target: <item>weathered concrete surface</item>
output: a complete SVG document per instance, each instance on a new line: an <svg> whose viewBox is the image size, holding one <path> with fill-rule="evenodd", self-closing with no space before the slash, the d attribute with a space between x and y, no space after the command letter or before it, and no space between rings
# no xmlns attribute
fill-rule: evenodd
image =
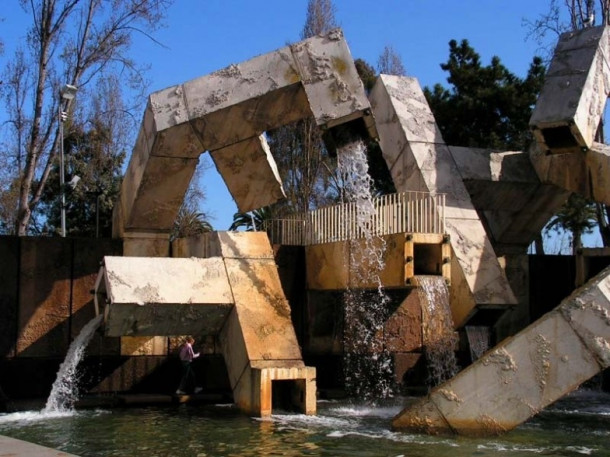
<svg viewBox="0 0 610 457"><path fill-rule="evenodd" d="M235 401L243 411L256 415L271 414L273 381L292 381L298 408L309 415L315 412L315 368L305 367L290 316L291 311L282 289L272 249L264 232L228 232L206 234L189 243L178 243L180 258L106 257L96 284L96 297L99 312L105 312L105 335L183 335L187 334L216 336L228 370L228 374ZM131 348L128 337L123 336L122 353L137 354L143 350L136 337ZM217 255L207 258L190 257L189 250Z"/></svg>
<svg viewBox="0 0 610 457"><path fill-rule="evenodd" d="M414 289L403 301L387 320L384 325L384 337L386 349L391 352L408 352L421 351L423 344L422 321L422 309L419 296Z"/></svg>
<svg viewBox="0 0 610 457"><path fill-rule="evenodd" d="M33 238L21 244L19 311L17 356L41 357L62 356L67 352L69 340L70 296L72 244L71 240L65 238L61 244L50 238Z"/></svg>
<svg viewBox="0 0 610 457"><path fill-rule="evenodd" d="M0 449L3 456L20 457L78 457L75 455L45 447L39 445L16 439L1 435L0 436Z"/></svg>
<svg viewBox="0 0 610 457"><path fill-rule="evenodd" d="M450 146L449 149L474 205L480 216L484 219L488 234L496 253L500 255L506 251L524 251L546 224L566 201L569 193L551 180L546 180L542 184L531 162L529 154L517 151L501 152L485 149Z"/></svg>
<svg viewBox="0 0 610 457"><path fill-rule="evenodd" d="M256 139L263 132L313 115L317 124L328 128L361 118L370 118L370 106L342 33L339 29L330 32L226 68L209 75L154 93L150 96L136 144L121 188L119 204L115 205L113 231L114 237L123 237L126 232L157 232L166 233L170 231L201 153L207 150L216 151L249 139ZM231 167L219 166L219 171L229 171L224 180L230 183L239 208L248 208L255 204L250 193L242 189L252 183L236 183ZM273 167L270 156L261 162L256 187L261 187L263 174L266 188L273 188L276 196L277 184L275 174L267 172ZM372 119L364 122L374 131ZM262 201L268 201L275 196L260 197ZM215 157L221 161L222 150Z"/></svg>
<svg viewBox="0 0 610 457"><path fill-rule="evenodd" d="M382 259L384 268L380 270L376 260L367 254L367 241L363 239L305 246L307 286L310 290L374 289L378 288L377 275L381 284L386 288L405 287L416 274L443 275L449 282L451 277L450 264L451 250L449 244L444 242L444 237L440 234L400 233L374 238L369 246L378 247L385 243ZM372 270L377 274L370 276Z"/></svg>
<svg viewBox="0 0 610 457"><path fill-rule="evenodd" d="M553 153L576 153L591 147L600 122L610 89L610 69L607 56L610 52L610 31L604 26L583 29L578 31L565 33L561 36L557 45L549 68L545 76L545 81L530 120L530 125L543 151Z"/></svg>
<svg viewBox="0 0 610 457"><path fill-rule="evenodd" d="M607 268L561 303L555 310L547 314L513 337L505 340L451 380L433 390L429 396L401 412L393 421L393 427L429 432L456 433L470 435L486 435L497 434L510 430L610 365L610 268Z"/></svg>
<svg viewBox="0 0 610 457"><path fill-rule="evenodd" d="M601 143L593 142L588 150L572 154L546 154L539 149L533 149L529 155L541 182L553 184L569 191L578 193L597 202L601 202L610 205L610 146Z"/></svg>
<svg viewBox="0 0 610 457"><path fill-rule="evenodd" d="M212 152L211 156L220 174L223 178L234 200L237 204L239 211L245 213L274 203L286 197L282 185L278 170L264 135L259 135Z"/></svg>
<svg viewBox="0 0 610 457"><path fill-rule="evenodd" d="M468 286L468 292L459 298L460 305L469 309L462 320L455 322L458 327L464 325L469 317L481 305L506 306L516 304L516 299L512 292L492 246L460 175L459 170L448 148L445 144L428 105L416 79L381 74L370 96L379 134L383 155L398 191L414 190L435 193L446 193L446 231L450 234L453 251Z"/></svg>
<svg viewBox="0 0 610 457"><path fill-rule="evenodd" d="M106 256L101 274L102 288L97 288L98 300L103 297L99 294L105 292L108 305L104 307L105 319L105 335L110 336L149 336L193 334L215 334L219 332L234 302L224 263L221 258L199 259L194 258L182 259L135 257L114 257Z"/></svg>

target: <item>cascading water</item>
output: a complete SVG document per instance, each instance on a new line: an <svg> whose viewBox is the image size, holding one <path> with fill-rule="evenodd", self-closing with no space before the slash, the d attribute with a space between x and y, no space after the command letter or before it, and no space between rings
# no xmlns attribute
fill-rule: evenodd
<svg viewBox="0 0 610 457"><path fill-rule="evenodd" d="M459 371L454 351L457 343L457 337L454 331L449 298L449 292L444 278L440 276L418 276L418 292L422 306L424 351L428 368L428 384L432 387L436 386L453 377Z"/></svg>
<svg viewBox="0 0 610 457"><path fill-rule="evenodd" d="M490 337L490 328L486 326L466 326L465 330L469 344L472 362L477 360L489 349Z"/></svg>
<svg viewBox="0 0 610 457"><path fill-rule="evenodd" d="M342 147L338 152L338 168L344 183L342 199L346 203L353 203L356 226L352 228L352 249L350 249L350 274L353 284L360 284L362 288L350 288L344 294L345 317L344 352L345 387L350 396L371 400L391 396L393 390L391 357L385 346L383 339L383 326L388 316L387 306L389 299L383 290L380 275L384 265L383 257L385 249L385 244L382 238L375 236L375 211L371 194L372 180L369 175L366 154L366 147L361 140L356 140Z"/></svg>
<svg viewBox="0 0 610 457"><path fill-rule="evenodd" d="M78 398L78 380L77 367L84 354L86 347L92 338L96 329L100 326L103 319L103 315L99 315L84 326L77 338L73 340L69 348L64 361L60 367L45 406L41 413L50 413L70 411Z"/></svg>

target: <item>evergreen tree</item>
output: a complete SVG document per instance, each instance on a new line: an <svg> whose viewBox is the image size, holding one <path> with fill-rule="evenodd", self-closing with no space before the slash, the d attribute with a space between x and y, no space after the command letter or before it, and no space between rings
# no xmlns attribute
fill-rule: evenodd
<svg viewBox="0 0 610 457"><path fill-rule="evenodd" d="M425 88L424 92L433 112L446 144L504 150L525 150L532 140L529 130L529 120L544 79L545 68L541 59L536 56L532 61L527 76L523 79L516 76L503 65L498 57L493 57L490 64L486 66L482 65L479 54L470 46L467 40L457 41L453 40L449 43L450 51L449 60L440 67L449 73L447 80L451 86L448 90L437 83L433 89Z"/></svg>

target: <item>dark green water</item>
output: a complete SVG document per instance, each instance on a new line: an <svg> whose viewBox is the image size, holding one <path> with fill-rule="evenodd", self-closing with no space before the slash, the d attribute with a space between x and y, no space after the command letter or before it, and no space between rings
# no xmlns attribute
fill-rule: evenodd
<svg viewBox="0 0 610 457"><path fill-rule="evenodd" d="M238 456L394 456L451 457L472 456L610 456L610 394L579 392L546 409L534 419L506 435L490 439L477 439L437 437L390 431L389 424L405 403L405 399L397 399L382 406L372 407L344 402L319 402L317 416L277 414L267 421L246 417L232 406L177 406L100 410L86 410L58 417L42 417L37 411L0 415L0 433L51 447L82 456L173 456L177 457Z"/></svg>

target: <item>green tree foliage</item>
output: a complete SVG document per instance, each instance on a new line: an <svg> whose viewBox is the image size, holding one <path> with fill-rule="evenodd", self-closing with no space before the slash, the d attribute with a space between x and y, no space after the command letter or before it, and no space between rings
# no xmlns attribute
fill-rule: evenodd
<svg viewBox="0 0 610 457"><path fill-rule="evenodd" d="M125 150L112 150L111 130L98 119L85 129L83 124L71 125L64 140L66 180L65 190L66 196L66 208L67 232L68 236L91 237L110 237L112 229L112 208L118 195L121 179L121 169L125 156ZM61 208L59 176L59 162L52 169L48 183L44 190L41 200L46 218L45 232L59 234Z"/></svg>
<svg viewBox="0 0 610 457"><path fill-rule="evenodd" d="M330 201L328 191L331 178L328 171L335 167L328 164L333 162L327 152L314 119L308 118L287 126L281 127L268 133L268 140L282 180L287 200L276 205L271 211L278 216L298 212L302 212L322 206ZM335 9L331 0L309 0L307 10L306 20L300 36L303 40L329 31L337 26L334 14Z"/></svg>
<svg viewBox="0 0 610 457"><path fill-rule="evenodd" d="M264 207L259 209L244 213L240 212L234 213L233 222L229 229L229 230L234 231L241 229L248 231L264 231L265 222L272 219L273 210L269 207Z"/></svg>
<svg viewBox="0 0 610 457"><path fill-rule="evenodd" d="M583 197L577 194L571 194L567 202L544 229L546 233L555 232L567 231L572 233L572 254L576 254L578 250L582 247L582 235L592 233L593 228L597 225L597 216L595 206L589 201Z"/></svg>
<svg viewBox="0 0 610 457"><path fill-rule="evenodd" d="M425 88L424 92L436 119L446 144L504 150L521 150L526 148L532 140L528 125L531 113L544 79L545 69L541 59L537 57L533 59L526 77L520 78L513 74L503 65L498 57L493 57L490 64L486 66L482 65L479 54L470 46L467 40L457 41L453 40L449 42L450 51L449 60L440 67L449 74L447 81L451 87L447 89L437 83L433 89Z"/></svg>
<svg viewBox="0 0 610 457"><path fill-rule="evenodd" d="M132 33L142 33L147 36L162 25L163 16L172 0L105 1L95 0L20 0L19 2L30 19L26 41L5 64L0 90L6 109L7 120L1 141L2 165L7 167L0 170L0 202L4 212L13 211L11 232L21 236L31 232L32 225L45 220L37 211L52 171L56 166L59 142L58 111L64 111L72 118L77 104L59 100L59 90L65 83L78 87L78 106L93 97L98 82L112 74L120 76L123 84L134 90L144 90L145 84L142 71L129 56ZM12 11L9 7L6 14Z"/></svg>

